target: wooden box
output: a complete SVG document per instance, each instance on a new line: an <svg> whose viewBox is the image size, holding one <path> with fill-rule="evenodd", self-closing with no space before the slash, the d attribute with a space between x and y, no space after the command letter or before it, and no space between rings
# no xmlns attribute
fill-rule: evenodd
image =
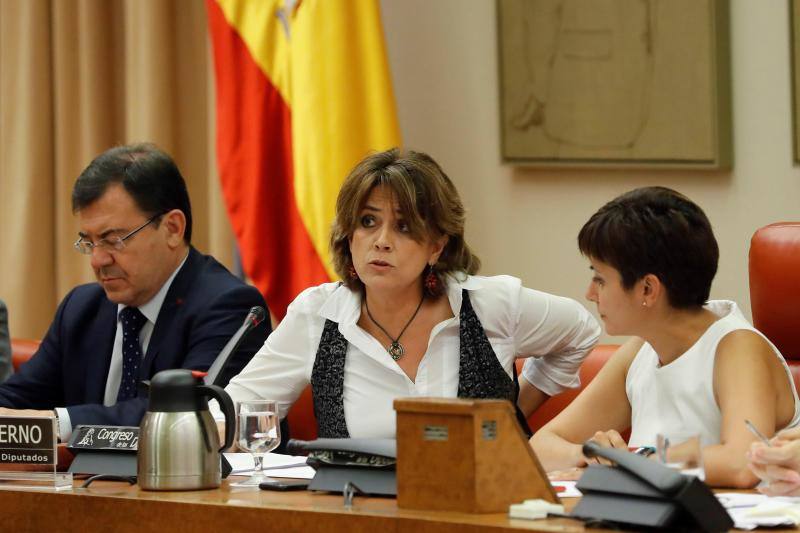
<svg viewBox="0 0 800 533"><path fill-rule="evenodd" d="M396 399L393 406L397 412L397 465L398 507L425 510L443 510L476 513L507 512L510 504L537 497L557 504L559 500L516 420L515 412L510 402L503 400L476 400L429 398Z"/></svg>

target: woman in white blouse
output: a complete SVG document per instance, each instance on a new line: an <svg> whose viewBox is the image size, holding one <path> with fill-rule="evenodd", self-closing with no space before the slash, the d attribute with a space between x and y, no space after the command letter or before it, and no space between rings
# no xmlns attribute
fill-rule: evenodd
<svg viewBox="0 0 800 533"><path fill-rule="evenodd" d="M286 316L252 360L226 387L234 401L259 398L278 400L282 417L310 382L320 437L395 437L394 398L414 396L501 398L516 400L513 361L521 356L537 358L526 374L536 390L528 396L528 410L566 388L578 386L578 367L600 335L599 325L578 302L523 287L518 279L507 276L475 277L480 263L464 241L464 209L455 187L435 161L425 154L394 149L368 156L353 169L340 190L330 243L336 271L344 281L306 289L289 307Z"/></svg>

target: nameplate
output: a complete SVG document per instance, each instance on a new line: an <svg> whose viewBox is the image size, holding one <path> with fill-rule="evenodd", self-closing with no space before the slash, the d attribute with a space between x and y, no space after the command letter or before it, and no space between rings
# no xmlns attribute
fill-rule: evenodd
<svg viewBox="0 0 800 533"><path fill-rule="evenodd" d="M19 417L11 416L0 416L0 463L23 464L54 464L56 459L54 444L54 418Z"/></svg>
<svg viewBox="0 0 800 533"><path fill-rule="evenodd" d="M86 451L92 450L99 451L128 451L133 452L137 451L139 434L139 427L88 425L80 425L75 428L71 436L68 446L71 450Z"/></svg>
<svg viewBox="0 0 800 533"><path fill-rule="evenodd" d="M449 431L448 426L444 425L424 425L423 439L427 441L448 441L449 437Z"/></svg>

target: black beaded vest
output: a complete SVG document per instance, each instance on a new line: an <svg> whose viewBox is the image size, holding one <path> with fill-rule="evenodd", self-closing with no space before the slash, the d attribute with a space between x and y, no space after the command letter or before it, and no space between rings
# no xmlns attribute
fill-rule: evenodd
<svg viewBox="0 0 800 533"><path fill-rule="evenodd" d="M515 405L518 391L515 370L513 379L506 373L496 356L482 325L471 304L467 290L463 290L459 329L460 351L458 397L484 399L508 399ZM320 438L348 438L349 434L345 419L343 402L344 370L348 342L338 329L338 324L328 319L325 323L312 371L311 381L314 409Z"/></svg>

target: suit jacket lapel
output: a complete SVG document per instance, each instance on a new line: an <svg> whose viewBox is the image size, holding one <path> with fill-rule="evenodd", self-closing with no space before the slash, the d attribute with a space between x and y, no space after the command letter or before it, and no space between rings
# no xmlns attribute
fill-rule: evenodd
<svg viewBox="0 0 800 533"><path fill-rule="evenodd" d="M100 308L97 332L97 355L93 358L93 362L87 366L87 378L85 382L85 397L89 403L103 403L117 326L117 305L105 298Z"/></svg>
<svg viewBox="0 0 800 533"><path fill-rule="evenodd" d="M174 279L169 289L159 312L143 363L140 368L140 377L145 380L152 375L154 362L162 346L164 339L168 338L174 321L179 312L199 268L198 264L202 261L202 257L194 248L190 246L189 254L183 266Z"/></svg>

